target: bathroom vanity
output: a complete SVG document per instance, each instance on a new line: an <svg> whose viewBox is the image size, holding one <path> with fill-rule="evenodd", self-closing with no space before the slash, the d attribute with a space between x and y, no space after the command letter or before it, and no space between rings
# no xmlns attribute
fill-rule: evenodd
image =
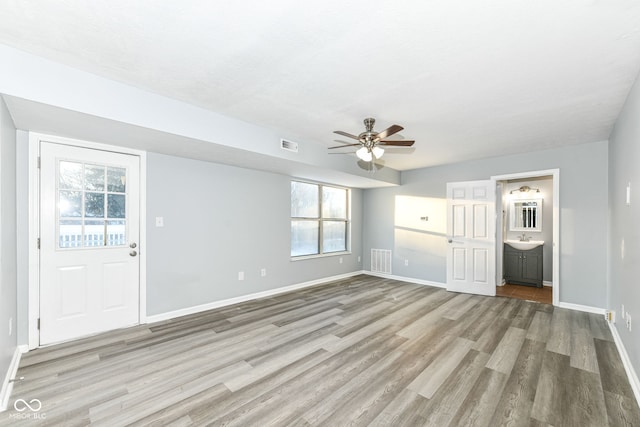
<svg viewBox="0 0 640 427"><path fill-rule="evenodd" d="M543 277L543 247L542 243L536 245L537 242L512 242L511 245L508 241L504 243L504 280L508 283L532 286L542 287Z"/></svg>

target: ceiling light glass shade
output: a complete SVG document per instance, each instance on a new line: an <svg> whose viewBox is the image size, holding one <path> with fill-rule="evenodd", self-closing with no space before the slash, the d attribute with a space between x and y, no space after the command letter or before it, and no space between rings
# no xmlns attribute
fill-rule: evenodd
<svg viewBox="0 0 640 427"><path fill-rule="evenodd" d="M371 152L365 147L362 147L356 151L356 155L362 160L366 162L368 162L372 161L373 157Z"/></svg>
<svg viewBox="0 0 640 427"><path fill-rule="evenodd" d="M377 146L376 146L372 148L372 153L375 158L378 159L384 154L384 149L381 148Z"/></svg>

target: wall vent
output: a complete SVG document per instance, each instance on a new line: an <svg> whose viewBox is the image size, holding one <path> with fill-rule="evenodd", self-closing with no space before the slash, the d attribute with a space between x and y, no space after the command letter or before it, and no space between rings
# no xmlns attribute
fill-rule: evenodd
<svg viewBox="0 0 640 427"><path fill-rule="evenodd" d="M291 141L283 139L281 139L281 148L285 150L297 153L298 151L298 143Z"/></svg>
<svg viewBox="0 0 640 427"><path fill-rule="evenodd" d="M371 271L380 273L391 274L392 272L392 255L391 250L377 249L371 249Z"/></svg>

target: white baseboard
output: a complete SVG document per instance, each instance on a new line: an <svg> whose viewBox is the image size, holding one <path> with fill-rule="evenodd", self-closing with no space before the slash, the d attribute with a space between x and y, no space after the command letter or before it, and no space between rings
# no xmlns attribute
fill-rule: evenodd
<svg viewBox="0 0 640 427"><path fill-rule="evenodd" d="M604 308L601 308L576 304L563 302L559 302L557 307L569 309L579 311L591 313L604 315L606 311Z"/></svg>
<svg viewBox="0 0 640 427"><path fill-rule="evenodd" d="M292 285L286 286L265 291L213 302L155 315L150 315L146 316L146 323L152 323L172 319L213 309L256 299L268 297L296 290L314 286L351 277L362 274L367 274L363 270L354 272L328 277Z"/></svg>
<svg viewBox="0 0 640 427"><path fill-rule="evenodd" d="M373 276L382 278L386 278L395 280L417 284L436 287L442 288L446 288L446 283L428 281L420 279L406 277L368 271L363 271L362 273Z"/></svg>
<svg viewBox="0 0 640 427"><path fill-rule="evenodd" d="M622 340L616 328L612 322L607 322L612 334L617 348L619 353L629 381L637 402L640 406L640 381L637 374L634 369Z"/></svg>
<svg viewBox="0 0 640 427"><path fill-rule="evenodd" d="M383 278L387 278L400 281L443 288L447 287L446 283L427 281L425 280L393 275L367 271L363 271L364 274ZM557 307L570 309L573 310L591 313L604 315L606 310L602 308L588 306L570 303L560 302ZM550 282L543 282L544 286L548 286L545 284Z"/></svg>
<svg viewBox="0 0 640 427"><path fill-rule="evenodd" d="M18 346L15 350L11 363L7 372L0 391L0 413L6 410L13 388L14 382L10 380L15 379L19 366L19 362L25 346Z"/></svg>

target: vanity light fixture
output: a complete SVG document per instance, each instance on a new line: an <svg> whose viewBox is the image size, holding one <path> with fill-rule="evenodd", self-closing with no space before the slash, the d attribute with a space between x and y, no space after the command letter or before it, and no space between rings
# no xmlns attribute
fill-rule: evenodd
<svg viewBox="0 0 640 427"><path fill-rule="evenodd" d="M522 186L517 189L510 191L510 194L513 194L514 192L518 192L522 193L534 191L538 193L540 192L540 190L536 188L532 188L528 186L524 185L526 186Z"/></svg>

